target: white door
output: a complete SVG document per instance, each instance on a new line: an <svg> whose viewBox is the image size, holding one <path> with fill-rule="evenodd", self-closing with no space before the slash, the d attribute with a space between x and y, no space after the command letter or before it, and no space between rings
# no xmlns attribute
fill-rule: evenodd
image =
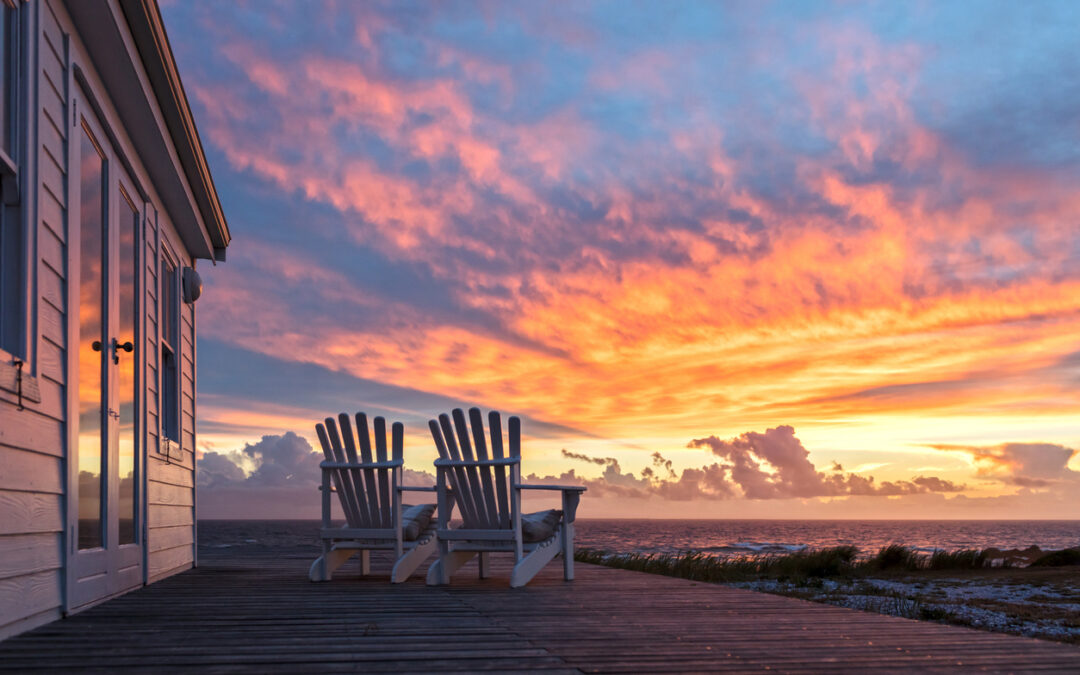
<svg viewBox="0 0 1080 675"><path fill-rule="evenodd" d="M71 355L69 455L72 463L69 490L69 559L67 607L70 611L142 584L142 472L139 411L138 366L142 359L138 315L142 311L140 275L141 212L128 179L98 120L82 101L75 102L78 115L71 130L70 147L69 274L70 335L77 351Z"/></svg>

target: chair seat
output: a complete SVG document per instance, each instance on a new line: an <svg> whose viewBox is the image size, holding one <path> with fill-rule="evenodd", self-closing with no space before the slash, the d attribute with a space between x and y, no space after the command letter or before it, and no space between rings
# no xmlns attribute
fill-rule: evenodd
<svg viewBox="0 0 1080 675"><path fill-rule="evenodd" d="M416 541L420 535L427 530L436 509L436 504L421 504L412 506L408 505L403 505L402 523L403 537L405 541Z"/></svg>

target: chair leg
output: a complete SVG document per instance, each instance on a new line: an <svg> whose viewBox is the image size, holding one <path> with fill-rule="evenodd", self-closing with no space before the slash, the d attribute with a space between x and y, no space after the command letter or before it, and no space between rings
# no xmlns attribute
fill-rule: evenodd
<svg viewBox="0 0 1080 675"><path fill-rule="evenodd" d="M391 583L400 583L405 581L412 575L422 562L428 558L436 549L436 542L433 536L429 541L419 544L411 550L406 552L394 565L391 575Z"/></svg>
<svg viewBox="0 0 1080 675"><path fill-rule="evenodd" d="M564 570L564 579L571 582L574 578L574 552L573 548L574 528L573 523L564 523L562 528L563 532L562 537L562 550Z"/></svg>
<svg viewBox="0 0 1080 675"><path fill-rule="evenodd" d="M538 547L515 564L511 575L510 586L514 588L524 586L549 562L562 550L561 536L545 547Z"/></svg>
<svg viewBox="0 0 1080 675"><path fill-rule="evenodd" d="M489 552L480 552L478 558L479 578L484 579L489 578L491 575L489 556Z"/></svg>
<svg viewBox="0 0 1080 675"><path fill-rule="evenodd" d="M312 581L331 581L332 573L348 560L358 550L354 549L331 549L313 563L309 571L309 579ZM364 555L369 552L363 551Z"/></svg>
<svg viewBox="0 0 1080 675"><path fill-rule="evenodd" d="M450 580L450 576L473 557L476 555L476 552L466 551L450 551L439 558L429 569L426 582L429 585L437 585L448 584Z"/></svg>

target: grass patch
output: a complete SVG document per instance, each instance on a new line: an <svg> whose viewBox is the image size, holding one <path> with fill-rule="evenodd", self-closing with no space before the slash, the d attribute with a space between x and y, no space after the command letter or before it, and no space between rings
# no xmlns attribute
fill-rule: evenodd
<svg viewBox="0 0 1080 675"><path fill-rule="evenodd" d="M741 581L763 577L800 579L837 576L848 573L853 567L859 549L853 546L840 546L830 548L752 558L746 557L721 558L694 551L677 554L615 554L592 549L580 549L575 554L575 559L582 562L600 564L612 567L665 575L706 582L724 582Z"/></svg>
<svg viewBox="0 0 1080 675"><path fill-rule="evenodd" d="M693 551L676 554L619 554L593 549L579 549L574 556L577 561L708 582L733 582L767 578L797 580L868 576L883 572L898 573L918 573L930 571L957 571L990 569L993 554L1001 553L996 549L976 550L938 551L928 556L905 546L894 544L882 548L873 556L861 557L856 546L840 546L821 549L813 549L782 555L720 557ZM1063 567L1080 565L1080 547L1049 553L1033 563L1032 567ZM1000 568L1013 567L1006 562ZM1039 583L1033 579L1024 583Z"/></svg>
<svg viewBox="0 0 1080 675"><path fill-rule="evenodd" d="M893 570L914 571L922 568L922 556L911 549L897 544L891 544L880 549L876 555L864 562L862 566L878 571Z"/></svg>
<svg viewBox="0 0 1080 675"><path fill-rule="evenodd" d="M987 566L988 559L985 551L970 549L951 551L935 551L930 557L927 563L927 569L934 570L979 569Z"/></svg>

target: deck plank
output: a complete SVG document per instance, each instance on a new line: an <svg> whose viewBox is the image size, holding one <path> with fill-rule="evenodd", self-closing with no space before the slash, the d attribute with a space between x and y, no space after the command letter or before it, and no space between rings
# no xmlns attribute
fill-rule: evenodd
<svg viewBox="0 0 1080 675"><path fill-rule="evenodd" d="M478 580L474 562L455 575L451 587L426 588L422 573L398 587L388 584L389 559L373 555L374 576L363 579L355 562L348 563L330 583L308 583L305 573L317 549L280 551L254 546L200 551L201 566L0 644L0 670L180 671L196 668L210 672L346 671L395 672L545 670L555 672L741 672L767 669L780 672L806 672L946 670L1076 672L1080 647L878 615L716 585L581 564L574 582L561 581L561 564L552 564L523 589L508 589L509 566L505 556L493 556L493 578Z"/></svg>

